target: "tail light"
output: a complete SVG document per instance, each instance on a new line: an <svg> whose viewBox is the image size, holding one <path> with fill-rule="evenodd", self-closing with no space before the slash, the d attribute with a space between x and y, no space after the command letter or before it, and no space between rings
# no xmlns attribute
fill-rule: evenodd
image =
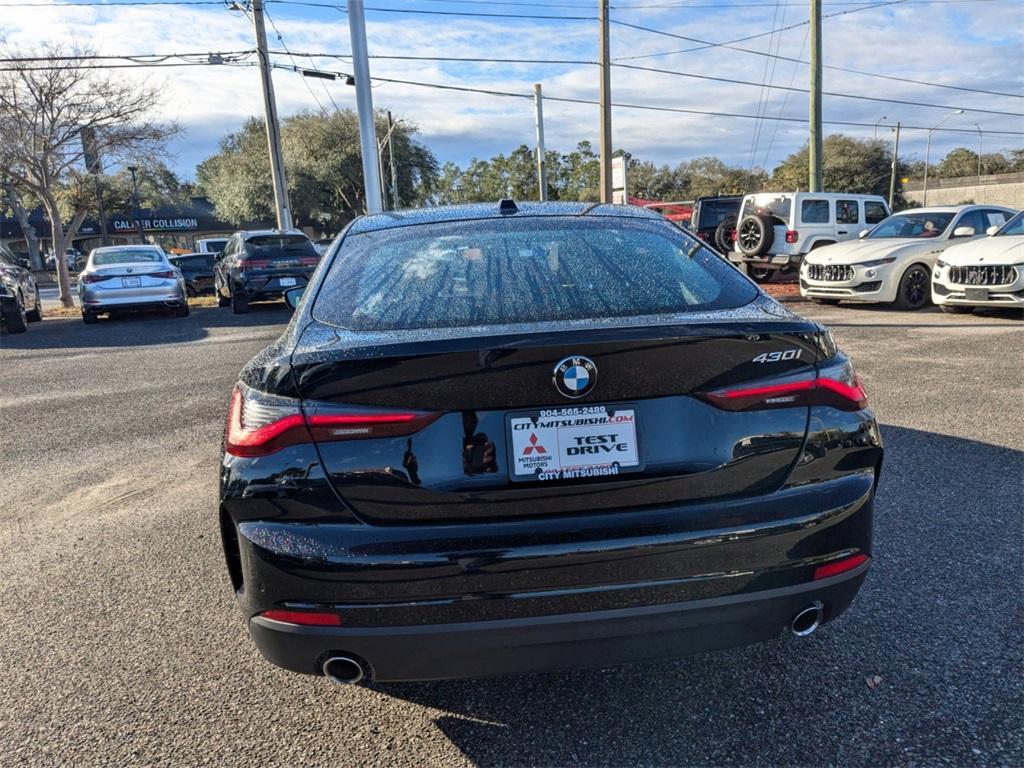
<svg viewBox="0 0 1024 768"><path fill-rule="evenodd" d="M732 242L736 242L738 238L737 230L735 228L731 230L730 235L730 239Z"/></svg>
<svg viewBox="0 0 1024 768"><path fill-rule="evenodd" d="M95 273L83 273L79 275L79 281L87 284L100 282L105 280L110 279L111 275L107 275Z"/></svg>
<svg viewBox="0 0 1024 768"><path fill-rule="evenodd" d="M157 278L173 279L176 276L174 271L170 270L166 271L162 271L148 274L147 276Z"/></svg>
<svg viewBox="0 0 1024 768"><path fill-rule="evenodd" d="M238 457L265 456L291 445L313 442L326 442L399 436L412 434L424 428L439 417L441 413L373 409L369 408L341 408L323 403L307 404L304 411L298 400L265 394L240 384L233 391L225 435L225 452Z"/></svg>
<svg viewBox="0 0 1024 768"><path fill-rule="evenodd" d="M316 266L319 262L321 257L315 256L308 256L306 257L301 257L299 260L300 265L305 266Z"/></svg>
<svg viewBox="0 0 1024 768"><path fill-rule="evenodd" d="M271 261L267 259L253 259L242 259L237 262L238 271L245 271L270 268L271 264Z"/></svg>
<svg viewBox="0 0 1024 768"><path fill-rule="evenodd" d="M858 411L867 407L867 396L864 388L849 362L844 360L840 363L824 368L813 378L753 386L734 387L707 393L703 397L714 406L727 411L743 411L790 407L826 406L846 411Z"/></svg>
<svg viewBox="0 0 1024 768"><path fill-rule="evenodd" d="M818 580L838 575L855 569L868 560L868 556L864 554L857 554L828 563L816 567L813 574L813 579Z"/></svg>
<svg viewBox="0 0 1024 768"><path fill-rule="evenodd" d="M788 244L794 244L798 242L799 236L798 231L794 230L787 230L785 236L785 242Z"/></svg>

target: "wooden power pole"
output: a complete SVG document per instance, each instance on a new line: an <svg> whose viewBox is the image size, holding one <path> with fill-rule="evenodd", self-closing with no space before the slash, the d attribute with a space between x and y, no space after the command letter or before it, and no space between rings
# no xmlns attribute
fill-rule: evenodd
<svg viewBox="0 0 1024 768"><path fill-rule="evenodd" d="M600 202L609 204L612 200L612 176L611 169L612 147L611 104L611 86L608 0L599 0L599 10L600 41L599 48L600 80L600 141L599 145L600 157Z"/></svg>
<svg viewBox="0 0 1024 768"><path fill-rule="evenodd" d="M822 192L823 139L822 118L822 41L821 0L810 0L810 80L809 113L809 192Z"/></svg>

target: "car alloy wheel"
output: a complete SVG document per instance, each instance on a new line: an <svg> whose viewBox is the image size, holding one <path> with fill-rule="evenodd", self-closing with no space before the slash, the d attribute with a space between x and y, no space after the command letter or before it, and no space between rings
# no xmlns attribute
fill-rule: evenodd
<svg viewBox="0 0 1024 768"><path fill-rule="evenodd" d="M930 300L929 272L921 265L913 265L906 271L900 282L897 304L901 309L914 310L919 309L927 305Z"/></svg>

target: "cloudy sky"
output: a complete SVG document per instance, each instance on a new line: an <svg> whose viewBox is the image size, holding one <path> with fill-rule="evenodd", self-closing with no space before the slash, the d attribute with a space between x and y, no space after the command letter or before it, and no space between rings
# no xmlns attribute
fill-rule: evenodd
<svg viewBox="0 0 1024 768"><path fill-rule="evenodd" d="M807 60L807 1L623 0L612 5L611 54L618 64L682 72L711 79L619 67L613 69L613 101L623 104L729 114L710 115L616 107L613 116L614 144L644 159L668 163L714 154L733 164L772 166L806 141L807 94L797 90L808 84ZM959 145L987 151L1024 147L1024 104L1024 0L908 0L888 3L824 0L825 91L893 100L897 103L825 96L824 120L861 126L826 125L826 130L861 136L888 136L891 124L932 127L954 109L966 110L943 123L966 133L935 132L932 159ZM547 146L566 151L585 138L597 144L598 107L550 99L597 99L598 69L593 64L444 62L380 57L449 57L592 62L597 58L597 0L560 0L498 3L478 0L368 0L367 29L373 77L529 94L535 81L544 84ZM240 52L254 47L250 18L215 2L187 5L88 4L64 5L43 0L0 0L0 40L8 51L76 41L102 55ZM373 91L375 105L413 122L442 162L489 156L535 140L531 100L378 81ZM124 79L147 78L164 91L163 116L178 121L185 131L172 145L174 167L191 179L196 163L215 151L219 138L262 110L258 71L252 67L196 67L114 70ZM292 54L327 54L331 57L294 58L300 65L350 72L348 19L340 8L269 0L269 41L277 62L290 67ZM354 106L354 89L340 81L320 81L278 68L274 78L280 114ZM901 137L901 156L924 159L926 130L906 130ZM751 119L742 115L796 118L795 122ZM727 48L708 45L752 37Z"/></svg>

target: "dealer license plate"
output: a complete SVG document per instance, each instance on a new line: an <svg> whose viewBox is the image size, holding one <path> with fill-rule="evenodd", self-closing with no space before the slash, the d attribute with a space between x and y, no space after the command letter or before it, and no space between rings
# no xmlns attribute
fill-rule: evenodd
<svg viewBox="0 0 1024 768"><path fill-rule="evenodd" d="M296 278L292 277L283 277L279 279L279 283L281 287L294 287L296 284Z"/></svg>
<svg viewBox="0 0 1024 768"><path fill-rule="evenodd" d="M140 287L141 283L140 277L122 277L122 287L129 288Z"/></svg>
<svg viewBox="0 0 1024 768"><path fill-rule="evenodd" d="M510 437L510 476L513 481L539 480L545 481L614 476L621 473L638 471L643 468L638 443L636 408L631 405L617 406L587 406L558 408L508 414L508 433Z"/></svg>
<svg viewBox="0 0 1024 768"><path fill-rule="evenodd" d="M965 299L971 301L988 301L989 296L989 292L987 288L969 288L965 288Z"/></svg>

